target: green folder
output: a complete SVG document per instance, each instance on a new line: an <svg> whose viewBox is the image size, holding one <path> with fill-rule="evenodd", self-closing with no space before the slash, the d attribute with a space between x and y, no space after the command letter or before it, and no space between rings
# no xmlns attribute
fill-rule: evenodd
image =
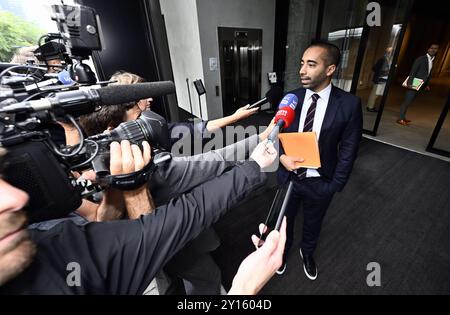
<svg viewBox="0 0 450 315"><path fill-rule="evenodd" d="M403 87L410 88L410 89L419 90L422 85L423 85L424 81L424 80L417 78L413 78L412 83L409 87L408 85L409 77L409 75L403 83Z"/></svg>

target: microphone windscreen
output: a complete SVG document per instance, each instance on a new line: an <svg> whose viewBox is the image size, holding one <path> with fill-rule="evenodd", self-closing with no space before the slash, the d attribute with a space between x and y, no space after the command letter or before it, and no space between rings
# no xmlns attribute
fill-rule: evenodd
<svg viewBox="0 0 450 315"><path fill-rule="evenodd" d="M270 104L279 104L281 100L283 97L283 91L281 87L277 86L272 88L265 94L265 96L267 100Z"/></svg>
<svg viewBox="0 0 450 315"><path fill-rule="evenodd" d="M293 94L289 93L291 94L286 94L279 104L279 108L289 107L293 109L294 110L296 109L298 102L298 97L294 94Z"/></svg>
<svg viewBox="0 0 450 315"><path fill-rule="evenodd" d="M285 122L284 123L283 128L287 128L291 125L295 118L295 110L288 106L281 108L277 111L277 112L275 116L275 121L273 122L277 123L281 120Z"/></svg>
<svg viewBox="0 0 450 315"><path fill-rule="evenodd" d="M112 85L98 89L97 90L101 100L102 104L107 105L111 105L127 103L144 99L157 97L175 93L175 86L173 82L169 81L161 81L157 82L152 82L132 84L122 85Z"/></svg>

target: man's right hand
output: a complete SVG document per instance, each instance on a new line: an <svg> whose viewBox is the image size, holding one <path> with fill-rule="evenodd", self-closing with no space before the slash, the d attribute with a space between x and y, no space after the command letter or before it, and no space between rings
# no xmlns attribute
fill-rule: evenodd
<svg viewBox="0 0 450 315"><path fill-rule="evenodd" d="M250 158L257 162L260 167L262 168L266 168L270 166L275 160L277 157L277 151L272 143L268 144L268 140L264 140L264 141L259 143L255 148L251 154Z"/></svg>
<svg viewBox="0 0 450 315"><path fill-rule="evenodd" d="M302 166L297 166L296 163L303 162L304 162L304 159L300 157L292 157L284 154L280 156L280 160L285 169L289 171L293 171L301 167Z"/></svg>

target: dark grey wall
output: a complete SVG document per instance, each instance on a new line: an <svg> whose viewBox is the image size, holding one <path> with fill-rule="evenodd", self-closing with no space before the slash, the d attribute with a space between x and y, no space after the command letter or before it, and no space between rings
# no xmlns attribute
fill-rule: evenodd
<svg viewBox="0 0 450 315"><path fill-rule="evenodd" d="M299 87L299 67L302 54L311 41L315 36L317 25L317 18L319 5L319 1L309 0L290 0L288 29L286 53L286 63L284 77L285 84L284 89L288 91Z"/></svg>

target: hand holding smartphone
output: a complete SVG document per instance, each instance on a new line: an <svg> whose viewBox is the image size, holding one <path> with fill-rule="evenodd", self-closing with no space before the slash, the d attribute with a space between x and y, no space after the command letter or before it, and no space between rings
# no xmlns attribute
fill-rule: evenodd
<svg viewBox="0 0 450 315"><path fill-rule="evenodd" d="M257 247L261 247L266 238L269 233L274 230L279 230L281 226L285 212L293 187L293 182L289 180L289 182L278 188L267 217L265 223L266 227L264 231L260 232L260 241Z"/></svg>

